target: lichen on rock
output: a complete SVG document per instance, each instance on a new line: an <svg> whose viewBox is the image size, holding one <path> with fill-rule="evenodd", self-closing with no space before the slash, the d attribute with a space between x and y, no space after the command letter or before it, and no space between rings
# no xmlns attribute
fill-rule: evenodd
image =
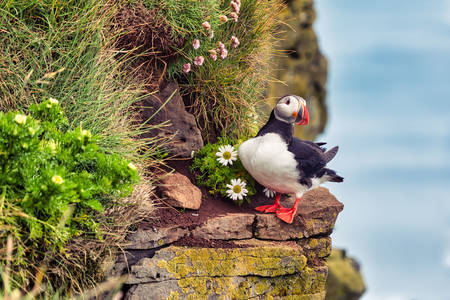
<svg viewBox="0 0 450 300"><path fill-rule="evenodd" d="M148 297L152 299L246 299L250 298L263 299L325 299L325 286L328 270L324 259L331 253L331 233L338 214L344 206L324 187L306 193L299 208L299 213L292 224L287 224L278 219L276 215L244 212L230 212L207 218L204 222L184 226L176 225L139 230L128 238L131 243L129 247L130 251L142 251L141 254L133 252L139 259L132 258L136 263L129 267L130 272L126 284L132 287L127 293L127 299L140 299ZM187 237L204 241L202 246L177 246L173 244ZM217 241L231 242L226 248L206 247L209 240L211 245ZM200 209L197 213L200 217L205 212ZM146 251L151 254L146 256Z"/></svg>
<svg viewBox="0 0 450 300"><path fill-rule="evenodd" d="M157 252L153 258L141 260L132 270L128 284L142 283L130 291L128 299L138 299L142 295L155 295L155 291L170 290L172 297L176 296L180 299L231 299L247 299L253 297L263 297L267 299L278 299L285 296L300 296L304 297L291 299L323 299L327 274L327 269L325 265L312 267L307 266L307 259L301 252L301 248L294 243L286 242L264 242L258 246L258 242L253 242L254 247L230 249L216 249L177 247L171 246Z"/></svg>
<svg viewBox="0 0 450 300"><path fill-rule="evenodd" d="M327 280L327 291L326 300L356 300L360 298L366 289L364 281L357 262L353 259L346 256L345 250L333 249L333 250L330 256L327 260L327 264L329 268L329 276Z"/></svg>

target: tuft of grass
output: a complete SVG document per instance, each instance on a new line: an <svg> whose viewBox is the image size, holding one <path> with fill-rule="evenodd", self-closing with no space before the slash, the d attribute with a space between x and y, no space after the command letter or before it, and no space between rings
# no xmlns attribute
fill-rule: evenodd
<svg viewBox="0 0 450 300"><path fill-rule="evenodd" d="M219 22L219 15L230 15L230 0L212 1L167 0L165 6L171 8L159 10L160 15L175 29L174 33L180 37L186 39L185 45L179 49L180 56L168 69L168 77L177 79L180 83L181 91L186 101L200 124L204 138L213 140L222 135L232 138L245 138L255 134L258 127L256 120L258 103L265 101L264 91L270 79L269 71L274 45L277 41L277 29L280 22L279 17L284 7L283 0L268 1L264 0L242 0L238 23L230 18L226 23ZM208 50L216 49L219 41L225 44L228 51L228 57L222 60L219 56L216 62L209 58ZM183 64L192 62L199 55L205 56L205 63L201 66L192 68L191 72L186 74L182 72ZM214 31L214 38L210 40L201 25L203 21L208 21ZM241 44L236 48L231 47L231 36L236 36ZM194 50L191 44L194 39L200 39L201 49ZM185 9L185 5L191 5L189 9Z"/></svg>
<svg viewBox="0 0 450 300"><path fill-rule="evenodd" d="M139 84L124 71L124 65L130 62L125 58L118 60L114 45L117 33L109 31L110 22L119 8L104 0L100 1L89 0L73 1L7 0L0 3L0 24L2 33L0 37L0 94L0 110L5 111L12 109L25 109L32 103L38 102L43 98L52 97L58 99L66 112L72 127L82 122L84 128L89 129L92 133L101 135L100 145L107 150L135 160L140 160L138 150L150 141L138 141L132 139L147 129L139 126L133 126L135 115L131 108L140 98L142 94Z"/></svg>
<svg viewBox="0 0 450 300"><path fill-rule="evenodd" d="M6 254L6 263L3 269L0 266L0 277L2 280L3 286L0 290L0 299L11 300L55 299L55 300L64 298L72 300L92 299L102 295L102 299L121 299L123 295L119 289L125 280L123 277L113 277L104 282L95 285L92 289L84 291L77 296L66 295L63 297L64 293L59 293L61 292L53 287L58 283L43 282L43 272L46 267L42 267L38 272L35 280L32 284L32 288L26 291L14 287L11 278L11 267L10 262L14 260L13 253L14 246L12 237L8 236L5 250Z"/></svg>
<svg viewBox="0 0 450 300"><path fill-rule="evenodd" d="M159 146L166 141L155 139L137 139L140 135L150 129L145 122L141 124L133 105L149 93L140 88L142 84L125 70L132 60L125 50L119 54L115 47L117 37L124 33L113 28L113 20L122 6L107 0L72 0L64 1L42 0L5 0L0 2L0 111L19 110L27 112L30 105L50 97L58 99L67 115L71 128L81 125L100 137L97 143L106 153L119 155L134 162L139 168L145 184L150 185L154 179L147 169L158 164L162 156ZM132 196L125 201L114 199L110 210L96 216L97 221L102 224L103 239L94 238L88 234L71 241L64 247L64 251L43 253L22 244L14 248L10 271L23 278L11 284L23 287L22 283L33 282L40 267L39 260L45 262L46 269L45 276L65 288L78 291L97 282L103 275L102 265L124 242L126 229L143 216L151 213L152 207L142 208L142 197L153 198L152 191L141 192L141 197ZM34 254L21 261L13 260L24 255L15 251L23 251ZM20 232L25 238L30 233ZM1 258L4 253L0 251Z"/></svg>

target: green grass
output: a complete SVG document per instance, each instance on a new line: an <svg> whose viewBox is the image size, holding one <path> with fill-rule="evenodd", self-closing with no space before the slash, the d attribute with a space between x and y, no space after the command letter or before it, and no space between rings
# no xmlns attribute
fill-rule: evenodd
<svg viewBox="0 0 450 300"><path fill-rule="evenodd" d="M113 47L115 33L108 32L108 27L118 7L106 5L106 1L83 0L79 1L17 1L9 0L0 4L0 54L0 84L1 110L25 108L31 103L38 102L44 97L52 97L58 99L66 111L71 124L75 126L82 121L84 127L102 136L100 144L109 151L136 159L137 151L144 143L130 140L145 128L132 127L133 112L130 108L138 99L141 92L138 85L123 72L124 59L118 60Z"/></svg>
<svg viewBox="0 0 450 300"><path fill-rule="evenodd" d="M98 144L106 153L117 154L135 162L142 170L164 156L159 147L164 141L135 139L149 127L139 124L133 105L149 92L142 89L142 83L129 73L130 67L138 60L146 57L145 51L136 51L140 57L133 56L133 50L119 52L115 47L116 39L124 32L116 31L120 24L114 24L114 18L124 5L133 5L138 1L130 0L113 2L108 0L2 0L0 6L0 111L18 110L27 112L29 105L50 97L58 99L67 115L71 128L81 125L99 137ZM189 105L188 109L194 113L206 139L214 140L218 136L225 135L230 138L246 138L257 131L256 105L264 100L264 91L269 78L268 71L274 37L278 22L277 17L282 7L282 0L243 0L238 23L231 20L223 24L217 19L220 14L230 15L230 0L142 0L147 9L155 9L157 19L170 28L171 40L184 46L175 50L178 54L175 60L166 61L158 56L157 60L167 64L166 77L175 79L179 82L184 99ZM83 236L70 242L63 251L55 253L35 253L24 262L30 267L19 269L11 264L12 272L19 272L25 282L32 283L42 266L46 269L45 274L64 287L78 291L93 285L102 277L103 269L99 266L123 241L127 226L143 214L137 207L138 199L147 198L151 192L144 183L126 203L120 203L97 217L105 233L102 239ZM226 59L214 62L208 58L208 50L216 48L218 41L222 41L230 52ZM199 54L206 58L204 65L187 74L182 73L182 65L193 60ZM216 34L212 41L200 24L208 20ZM231 48L230 41L232 34L240 38L239 48ZM200 39L202 47L194 51L191 44L194 39ZM43 265L35 262L43 257ZM6 254L0 250L0 258ZM24 287L20 282L12 283Z"/></svg>
<svg viewBox="0 0 450 300"><path fill-rule="evenodd" d="M14 245L12 237L8 237L5 249L7 263L1 268L0 266L0 277L2 285L0 288L0 300L30 300L37 299L48 300L52 299L56 300L61 299L77 300L86 299L92 299L98 295L102 294L104 299L114 299L120 292L120 288L125 280L123 277L113 277L101 283L97 284L92 289L86 290L75 296L61 294L58 288L54 287L51 282L43 282L45 269L40 269L28 292L15 287L11 279L12 274L10 262L13 261L13 253Z"/></svg>
<svg viewBox="0 0 450 300"><path fill-rule="evenodd" d="M243 0L239 16L238 23L230 19L225 23L219 22L219 14L230 15L230 0L212 1L168 0L161 4L162 9L158 10L159 16L165 20L173 29L174 34L186 41L184 47L178 49L180 56L168 69L168 77L178 79L185 99L189 99L190 109L195 115L201 126L203 136L208 139L224 135L231 138L246 138L256 133L258 126L255 122L256 112L256 106L265 100L264 93L269 80L269 68L274 45L277 41L276 34L279 23L279 15L283 7L282 1L248 0ZM223 60L219 57L216 62L209 58L208 50L217 48L218 41L224 42L229 52L228 57ZM192 67L193 71L187 74L182 73L183 64L190 62L198 55L205 56L205 63L199 67ZM215 34L211 41L200 24L205 21L209 21ZM234 34L239 39L240 45L236 48L231 47L231 38ZM201 44L200 49L194 50L191 44L194 39L199 39ZM162 3L157 0L147 0L147 3Z"/></svg>
<svg viewBox="0 0 450 300"><path fill-rule="evenodd" d="M111 32L113 18L122 5L105 0L74 0L70 1L42 0L5 0L0 2L0 110L4 112L17 109L26 112L31 103L40 103L43 98L52 97L58 99L67 115L71 129L81 125L100 137L97 143L104 152L119 155L135 162L148 179L152 174L145 174L145 168L157 163L159 158L164 156L157 145L165 141L153 139L144 140L135 138L150 127L138 124L133 105L147 94L133 76L124 71L132 58L123 53L118 57L114 44L120 32ZM149 197L150 191L144 187L125 202L116 200L116 206L96 216L104 234L102 239L90 236L83 236L68 243L63 251L41 253L39 249L33 249L28 245L16 240L13 259L25 255L25 259L11 262L12 273L23 277L12 284L23 287L33 279L41 266L39 260L43 261L47 275L63 287L79 291L100 279L103 274L100 264L123 243L126 228L141 216L142 212L137 213L139 197ZM25 241L28 233L21 232ZM0 250L0 259L6 254ZM3 210L2 215L12 212ZM27 253L16 253L23 250Z"/></svg>
<svg viewBox="0 0 450 300"><path fill-rule="evenodd" d="M183 39L188 38L194 34L204 34L202 28L201 23L208 20L213 26L219 23L218 17L221 12L220 7L220 1L216 0L206 0L202 1L190 0L144 0L143 2L146 7L153 9L157 8L162 17L167 21L169 26L173 29L173 37Z"/></svg>

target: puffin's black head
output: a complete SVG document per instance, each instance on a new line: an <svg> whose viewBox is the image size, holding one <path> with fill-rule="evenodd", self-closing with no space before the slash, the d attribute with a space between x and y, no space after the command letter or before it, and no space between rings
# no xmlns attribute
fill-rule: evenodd
<svg viewBox="0 0 450 300"><path fill-rule="evenodd" d="M306 107L306 101L302 98L298 96L294 95L288 95L281 98L280 99L274 109L274 114L277 119L284 122L289 123L294 123L298 125L307 125L309 121L309 113Z"/></svg>

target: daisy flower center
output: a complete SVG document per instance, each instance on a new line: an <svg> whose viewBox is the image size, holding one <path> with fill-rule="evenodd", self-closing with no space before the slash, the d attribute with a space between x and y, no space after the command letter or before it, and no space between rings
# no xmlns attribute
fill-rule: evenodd
<svg viewBox="0 0 450 300"><path fill-rule="evenodd" d="M240 185L235 185L233 188L233 192L237 194L241 193L241 191L242 189Z"/></svg>
<svg viewBox="0 0 450 300"><path fill-rule="evenodd" d="M227 160L231 158L232 154L231 156L231 152L227 151L223 153L223 158Z"/></svg>

